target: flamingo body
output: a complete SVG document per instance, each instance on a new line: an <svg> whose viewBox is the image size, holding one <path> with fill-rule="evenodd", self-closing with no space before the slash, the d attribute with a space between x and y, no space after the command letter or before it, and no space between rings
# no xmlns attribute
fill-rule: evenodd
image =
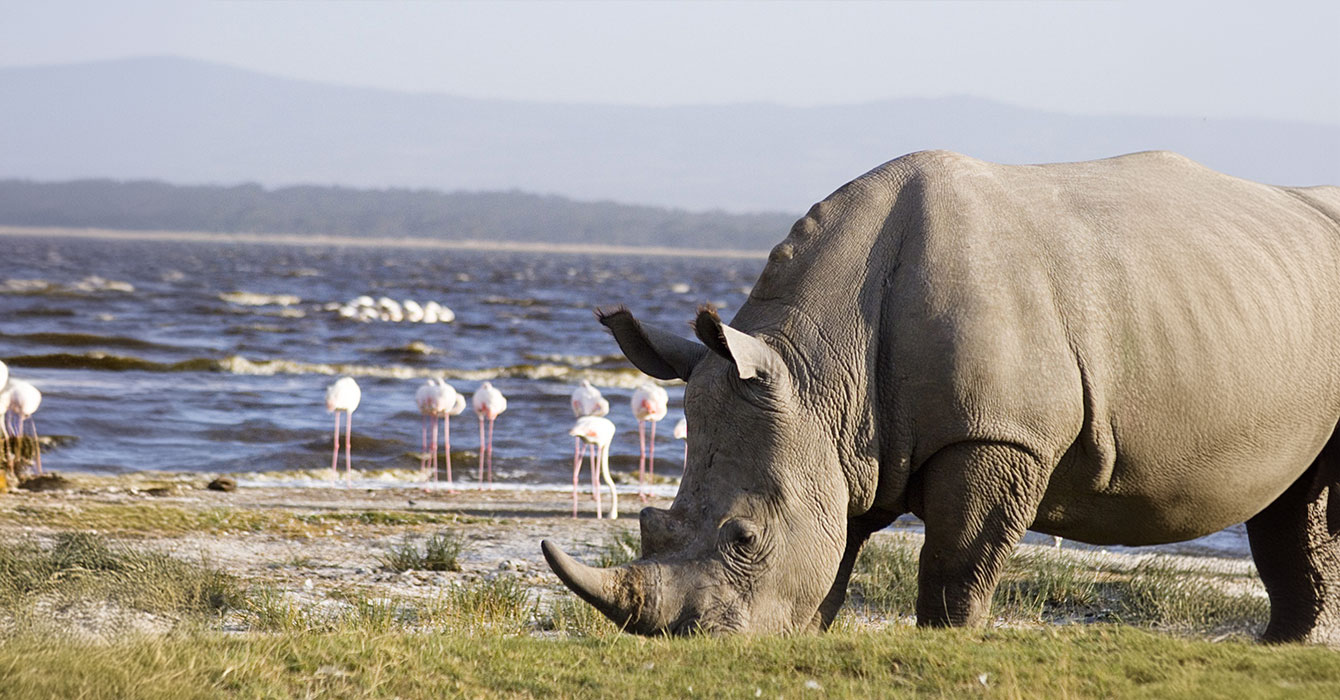
<svg viewBox="0 0 1340 700"><path fill-rule="evenodd" d="M480 434L479 482L483 483L486 464L489 484L493 482L493 424L497 417L507 409L506 397L486 380L475 392L472 397L472 406L479 418ZM487 421L487 438L485 429Z"/></svg>
<svg viewBox="0 0 1340 700"><path fill-rule="evenodd" d="M611 501L610 518L615 520L618 516L618 507L617 492L610 473L608 464L609 448L616 431L614 424L606 418L599 416L581 416L570 430L569 434L584 443L592 446L591 453L592 484L593 498L596 504L597 518L603 518L599 483L597 477L601 477L609 488ZM573 485L573 516L577 517L578 483L580 467L580 459L574 464Z"/></svg>
<svg viewBox="0 0 1340 700"><path fill-rule="evenodd" d="M42 394L35 386L26 381L8 378L0 395L0 405L4 410L2 415L6 421L11 413L15 418L14 434L22 445L25 423L30 427L32 434L35 470L38 474L42 473L39 438L33 417L42 403ZM8 428L4 429L6 445L8 442Z"/></svg>
<svg viewBox="0 0 1340 700"><path fill-rule="evenodd" d="M649 382L637 387L631 398L630 405L639 425L640 452L639 471L639 496L644 502L647 498L646 487L648 481L654 480L654 447L656 424L668 414L668 395L664 388ZM646 434L645 425L649 422L651 426L649 439Z"/></svg>
<svg viewBox="0 0 1340 700"><path fill-rule="evenodd" d="M361 390L352 377L343 377L327 387L326 396L326 409L335 415L334 444L332 458L332 471L336 470L338 461L340 415L342 411L346 416L345 449L345 473L346 483L351 482L351 446L352 414L357 408L361 400Z"/></svg>

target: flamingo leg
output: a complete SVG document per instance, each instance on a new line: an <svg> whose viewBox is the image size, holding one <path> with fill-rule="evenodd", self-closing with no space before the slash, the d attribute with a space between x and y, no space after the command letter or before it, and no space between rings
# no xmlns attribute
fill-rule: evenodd
<svg viewBox="0 0 1340 700"><path fill-rule="evenodd" d="M596 505L597 519L603 518L603 512L600 489L599 478L600 468L599 463L598 452L600 449L598 445L592 445L590 449L592 486L593 490L593 495Z"/></svg>
<svg viewBox="0 0 1340 700"><path fill-rule="evenodd" d="M578 506L579 476L581 464L582 450L582 442L580 438L574 437L574 462L572 482L573 516L574 520L578 515Z"/></svg>
<svg viewBox="0 0 1340 700"><path fill-rule="evenodd" d="M446 468L448 480L448 488L450 493L455 493L453 477L452 476L451 453L450 438L449 415L444 415L443 427L444 439L444 448Z"/></svg>
<svg viewBox="0 0 1340 700"><path fill-rule="evenodd" d="M421 465L421 475L425 475L427 470L428 460L428 445L427 428L428 414L421 414Z"/></svg>
<svg viewBox="0 0 1340 700"><path fill-rule="evenodd" d="M681 474L681 479L687 468L687 460L688 446L687 441L685 441L683 462Z"/></svg>
<svg viewBox="0 0 1340 700"><path fill-rule="evenodd" d="M494 455L493 434L495 417L490 417L488 423L488 482L491 488L493 481L493 468L492 464Z"/></svg>
<svg viewBox="0 0 1340 700"><path fill-rule="evenodd" d="M438 480L438 429L435 415L431 420L432 424L432 431L431 446L432 454L430 462L431 474L431 480L435 482Z"/></svg>
<svg viewBox="0 0 1340 700"><path fill-rule="evenodd" d="M24 455L23 450L26 440L24 429L24 417L20 414L15 413L13 422L9 427L16 439L16 444L14 449L15 457L15 468L20 470L23 466Z"/></svg>
<svg viewBox="0 0 1340 700"><path fill-rule="evenodd" d="M654 460L655 442L656 428L659 421L650 421L651 424L649 442L648 471L648 483L649 487L654 486Z"/></svg>
<svg viewBox="0 0 1340 700"><path fill-rule="evenodd" d="M351 457L351 442L352 420L352 411L348 411L346 418L345 453L346 471L346 483L350 485L352 480Z"/></svg>
<svg viewBox="0 0 1340 700"><path fill-rule="evenodd" d="M7 420L7 415L0 415L0 457L2 457L8 471L12 472L12 463L10 459L9 448L9 432L6 424Z"/></svg>
<svg viewBox="0 0 1340 700"><path fill-rule="evenodd" d="M639 463L639 498L646 501L645 488L645 473L646 453L645 422L640 420L639 425L640 458Z"/></svg>
<svg viewBox="0 0 1340 700"><path fill-rule="evenodd" d="M334 415L334 431L333 444L332 463L331 470L337 473L339 445L340 421L340 411L333 411Z"/></svg>
<svg viewBox="0 0 1340 700"><path fill-rule="evenodd" d="M35 426L35 418L29 417L28 422L32 430L36 472L38 475L42 474L42 469L40 451L40 442L37 430Z"/></svg>
<svg viewBox="0 0 1340 700"><path fill-rule="evenodd" d="M479 421L480 437L478 482L482 484L484 480L484 473L487 444L485 438L485 420L483 415L479 415Z"/></svg>
<svg viewBox="0 0 1340 700"><path fill-rule="evenodd" d="M618 496L609 468L609 445L605 444L600 447L601 469L602 475L610 491L611 506L609 519L617 519L618 515Z"/></svg>

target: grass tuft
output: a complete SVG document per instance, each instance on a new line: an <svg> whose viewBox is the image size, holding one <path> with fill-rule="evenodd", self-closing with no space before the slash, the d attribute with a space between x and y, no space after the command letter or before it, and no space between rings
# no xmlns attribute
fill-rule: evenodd
<svg viewBox="0 0 1340 700"><path fill-rule="evenodd" d="M634 561L641 556L641 542L639 533L633 530L620 529L613 531L600 550L596 562L596 566L603 568L618 566Z"/></svg>
<svg viewBox="0 0 1340 700"><path fill-rule="evenodd" d="M114 544L101 535L83 532L58 534L49 549L29 543L0 543L0 615L14 623L14 630L36 622L37 610L55 608L64 609L81 602L110 603L122 608L160 615L185 616L212 616L242 603L243 597L236 579L204 562L191 563L161 552L141 551Z"/></svg>
<svg viewBox="0 0 1340 700"><path fill-rule="evenodd" d="M397 573L412 570L435 571L461 571L458 557L464 547L464 539L460 534L450 531L444 531L429 538L422 552L414 542L411 534L407 533L401 544L391 546L383 556L379 557L379 561L384 569Z"/></svg>

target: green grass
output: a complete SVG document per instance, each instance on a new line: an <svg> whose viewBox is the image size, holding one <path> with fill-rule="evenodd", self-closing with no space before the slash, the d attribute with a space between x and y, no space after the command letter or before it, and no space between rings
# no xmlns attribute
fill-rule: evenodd
<svg viewBox="0 0 1340 700"><path fill-rule="evenodd" d="M173 698L220 697L952 697L1340 697L1340 651L1295 645L1261 646L1234 636L1213 644L1203 638L1265 622L1265 604L1256 598L1226 594L1215 583L1223 574L1179 570L1156 558L1133 569L1084 563L1046 550L1022 549L1003 576L993 612L1004 627L986 630L921 630L903 625L876 627L863 622L861 613L910 614L914 600L916 552L910 541L876 542L858 560L852 602L828 634L733 638L644 639L621 633L586 604L564 591L543 605L519 577L507 574L453 581L430 597L374 597L356 585L324 582L308 594L259 585L247 589L206 562L191 562L115 544L101 535L67 532L46 547L22 544L0 545L0 616L19 623L0 626L0 695L7 697ZM151 635L128 633L87 641L32 623L39 600L51 610L83 601L115 601L119 606L176 616L168 632ZM635 536L620 533L604 546L613 559L636 557ZM1084 621L1092 624L1035 624L1039 621Z"/></svg>
<svg viewBox="0 0 1340 700"><path fill-rule="evenodd" d="M102 536L77 532L58 535L49 549L26 543L0 543L0 618L11 623L13 632L50 627L42 610L65 609L85 602L106 603L122 609L176 617L213 617L242 600L242 589L233 577L210 566L207 562L191 563L162 553L136 550L111 544Z"/></svg>
<svg viewBox="0 0 1340 700"><path fill-rule="evenodd" d="M604 568L622 565L638 558L641 554L641 539L638 531L629 529L617 529L610 534L598 553L595 566Z"/></svg>
<svg viewBox="0 0 1340 700"><path fill-rule="evenodd" d="M393 572L402 572L410 570L435 571L461 571L458 557L464 547L465 542L460 534L450 531L445 531L434 535L427 540L422 551L415 545L412 535L406 534L402 543L391 547L378 559L383 568Z"/></svg>
<svg viewBox="0 0 1340 700"><path fill-rule="evenodd" d="M1172 566L1166 559L1155 557L1130 570L1094 563L1046 549L1030 548L1017 550L1004 570L993 599L992 614L1005 623L1112 622L1139 625L1176 633L1208 637L1231 633L1248 637L1262 629L1270 614L1266 599L1246 593L1227 592L1221 584L1233 577L1207 571L1190 571ZM877 614L911 617L915 612L918 549L910 538L866 545L854 569L852 590L854 606Z"/></svg>
<svg viewBox="0 0 1340 700"><path fill-rule="evenodd" d="M474 522L478 519L453 514L371 510L352 512L294 513L282 510L223 507L196 509L169 504L147 503L128 503L122 504L53 502L48 503L24 503L0 508L0 523L28 526L39 525L59 529L91 529L116 535L178 535L190 533L266 532L289 537L311 537L325 534L331 527L354 526L380 530L409 526L462 524Z"/></svg>
<svg viewBox="0 0 1340 700"><path fill-rule="evenodd" d="M1340 695L1340 654L1327 649L1188 641L1124 626L1097 625L1041 631L891 630L760 638L642 639L624 635L585 639L551 640L501 634L482 637L443 632L409 634L365 628L241 636L199 631L157 638L128 638L101 645L75 644L31 637L10 640L0 652L0 687L11 697L195 698L200 697L772 697L1247 697L1328 698Z"/></svg>

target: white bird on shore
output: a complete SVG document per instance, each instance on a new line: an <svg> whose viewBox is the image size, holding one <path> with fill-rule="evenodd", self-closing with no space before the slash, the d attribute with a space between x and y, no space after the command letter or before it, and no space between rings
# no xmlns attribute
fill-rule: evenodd
<svg viewBox="0 0 1340 700"><path fill-rule="evenodd" d="M480 434L479 481L483 484L485 467L487 463L488 483L493 484L493 430L494 422L499 415L506 410L507 401L503 394L486 381L476 391L472 397L472 405L479 418ZM487 441L485 437L485 424L487 420Z"/></svg>
<svg viewBox="0 0 1340 700"><path fill-rule="evenodd" d="M426 479L435 481L437 477L437 408L441 391L436 379L429 379L415 391L415 403L421 415L421 473ZM429 428L430 422L432 427L432 440L430 449L429 436Z"/></svg>
<svg viewBox="0 0 1340 700"><path fill-rule="evenodd" d="M687 452L688 448L687 437L687 422L686 418L681 418L674 427L673 432L673 438L685 441L684 454L684 460L682 470L682 474L686 471L687 463Z"/></svg>
<svg viewBox="0 0 1340 700"><path fill-rule="evenodd" d="M583 380L571 395L571 405L574 417L579 418L585 416L606 416L609 411L609 404L598 389L591 385L588 380ZM574 470L579 469L585 443L580 437L575 437L574 443Z"/></svg>
<svg viewBox="0 0 1340 700"><path fill-rule="evenodd" d="M453 388L452 391L455 392L455 399L452 405L448 409L444 417L445 448L444 447L450 492L455 493L454 485L451 474L451 450L449 421L450 417L457 416L463 413L466 407L466 401L464 396Z"/></svg>
<svg viewBox="0 0 1340 700"><path fill-rule="evenodd" d="M641 454L639 464L639 497L643 500L647 500L646 484L654 478L654 445L656 424L668 414L668 395L664 388L654 384L647 383L642 385L633 393L630 403L633 412L638 421ZM645 426L647 422L651 422L650 439L646 435Z"/></svg>
<svg viewBox="0 0 1340 700"><path fill-rule="evenodd" d="M424 467L431 470L430 480L437 481L437 418L442 417L447 477L450 492L455 493L451 462L450 433L449 421L451 415L459 415L465 408L465 398L449 384L438 377L427 381L416 393L416 401L425 419L424 432L425 451L429 456ZM429 451L427 440L427 421L432 422L432 443Z"/></svg>
<svg viewBox="0 0 1340 700"><path fill-rule="evenodd" d="M609 489L611 502L610 519L618 519L618 505L617 492L609 470L608 461L610 444L616 431L614 424L606 418L599 416L584 416L579 418L571 429L569 434L591 446L592 489L598 519L603 517L599 482L598 477L602 477ZM573 517L577 518L578 508L578 486L580 467L580 460L574 465L573 482Z"/></svg>
<svg viewBox="0 0 1340 700"><path fill-rule="evenodd" d="M328 411L335 414L334 443L332 458L332 472L337 470L339 446L340 412L344 412L346 417L345 457L346 467L345 475L346 483L351 483L351 444L352 414L357 408L361 400L361 390L353 378L345 376L328 386L326 393L326 407Z"/></svg>
<svg viewBox="0 0 1340 700"><path fill-rule="evenodd" d="M8 413L14 414L17 418L15 430L15 435L19 440L19 446L23 443L25 421L31 428L34 454L35 473L42 474L42 469L40 451L40 441L33 417L40 405L42 400L41 392L34 386L26 381L10 379L5 386L4 393L8 394ZM17 456L18 446L15 450Z"/></svg>

